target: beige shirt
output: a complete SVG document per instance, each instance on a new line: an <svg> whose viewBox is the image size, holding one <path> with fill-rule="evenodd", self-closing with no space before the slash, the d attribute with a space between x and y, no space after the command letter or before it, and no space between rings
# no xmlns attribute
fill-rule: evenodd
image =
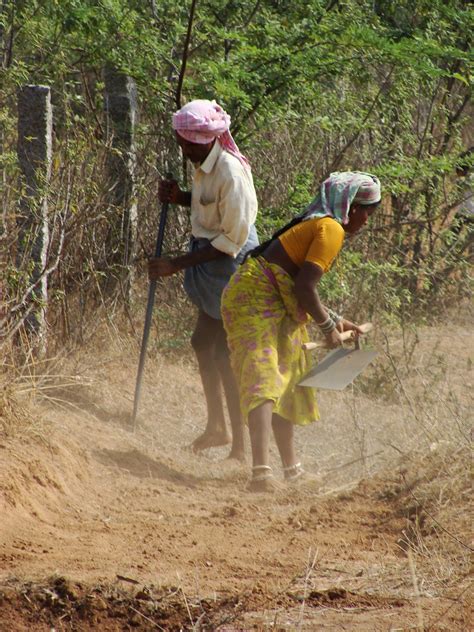
<svg viewBox="0 0 474 632"><path fill-rule="evenodd" d="M255 223L258 205L250 169L244 167L238 159L223 149L217 140L205 161L195 169L192 187L191 208L191 224L193 237L211 240L213 247L235 258L248 239L250 227Z"/></svg>

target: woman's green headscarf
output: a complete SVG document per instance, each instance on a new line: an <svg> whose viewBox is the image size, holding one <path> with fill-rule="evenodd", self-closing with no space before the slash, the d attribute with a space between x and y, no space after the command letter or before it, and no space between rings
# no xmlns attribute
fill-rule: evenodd
<svg viewBox="0 0 474 632"><path fill-rule="evenodd" d="M368 173L357 172L334 172L322 183L318 194L302 214L305 220L314 217L323 217L328 216L332 217L342 224L347 224L348 216L350 205L355 202L366 205L375 204L381 200L381 191L380 182L376 176Z"/></svg>

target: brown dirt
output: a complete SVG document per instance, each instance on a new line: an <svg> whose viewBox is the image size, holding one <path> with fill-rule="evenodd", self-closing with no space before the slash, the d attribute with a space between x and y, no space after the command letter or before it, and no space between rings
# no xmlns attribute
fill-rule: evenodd
<svg viewBox="0 0 474 632"><path fill-rule="evenodd" d="M0 435L0 632L68 630L219 630L223 632L242 630L469 630L467 563L457 544L439 561L440 514L422 513L428 505L412 500L422 493L420 479L433 487L446 457L423 467L407 437L413 438L413 419L407 421L408 407L369 398L358 391L321 394L322 422L298 434L306 468L321 475L320 485L286 489L273 496L245 492L248 466L224 460L226 449L214 449L196 457L187 447L203 426L204 405L195 366L163 359L148 362L138 430L129 426L135 375L135 350L106 346L108 357L97 364L97 353L81 354L81 377L75 359L69 359L67 379L40 389L43 396L28 413L44 420L43 431ZM432 407L427 441L436 455L446 434L446 416L439 403L437 411L445 431L438 434ZM463 544L469 534L469 525L461 515L458 523L449 522L449 528ZM444 372L437 402L445 387L453 394L459 374ZM450 349L465 350L465 339L447 341ZM466 484L460 482L459 495L466 494ZM463 411L458 405L453 427ZM423 453L421 434L415 445Z"/></svg>

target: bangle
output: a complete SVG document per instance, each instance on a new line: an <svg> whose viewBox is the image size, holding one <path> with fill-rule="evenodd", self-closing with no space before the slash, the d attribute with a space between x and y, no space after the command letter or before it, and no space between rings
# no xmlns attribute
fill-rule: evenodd
<svg viewBox="0 0 474 632"><path fill-rule="evenodd" d="M336 324L332 317L328 316L326 320L321 323L317 324L323 334L326 334L331 332L336 328Z"/></svg>
<svg viewBox="0 0 474 632"><path fill-rule="evenodd" d="M332 318L336 325L342 320L343 320L343 316L340 315L331 309L328 308L327 310L330 317Z"/></svg>
<svg viewBox="0 0 474 632"><path fill-rule="evenodd" d="M331 317L328 313L326 319L319 323L317 323L315 324L319 327L324 326Z"/></svg>

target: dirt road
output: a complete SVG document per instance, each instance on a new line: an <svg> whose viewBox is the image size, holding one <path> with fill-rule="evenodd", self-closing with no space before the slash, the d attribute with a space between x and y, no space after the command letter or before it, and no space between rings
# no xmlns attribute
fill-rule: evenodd
<svg viewBox="0 0 474 632"><path fill-rule="evenodd" d="M48 397L29 414L42 422L22 434L0 440L0 631L5 632L65 630L297 630L469 630L468 585L456 570L456 580L437 582L420 563L420 551L414 540L422 536L427 552L436 535L432 522L422 520L413 499L421 472L409 465L400 466L397 452L389 448L390 441L400 450L402 436L398 408L354 393L321 394L322 422L298 434L307 470L319 474L320 480L270 496L245 492L249 466L225 460L225 447L196 456L187 447L202 428L205 410L195 367L162 360L148 365L139 429L129 428L134 371L125 354L111 353L107 362L96 366L92 360L79 377L71 370L65 387L42 391ZM376 435L383 416L391 441Z"/></svg>

